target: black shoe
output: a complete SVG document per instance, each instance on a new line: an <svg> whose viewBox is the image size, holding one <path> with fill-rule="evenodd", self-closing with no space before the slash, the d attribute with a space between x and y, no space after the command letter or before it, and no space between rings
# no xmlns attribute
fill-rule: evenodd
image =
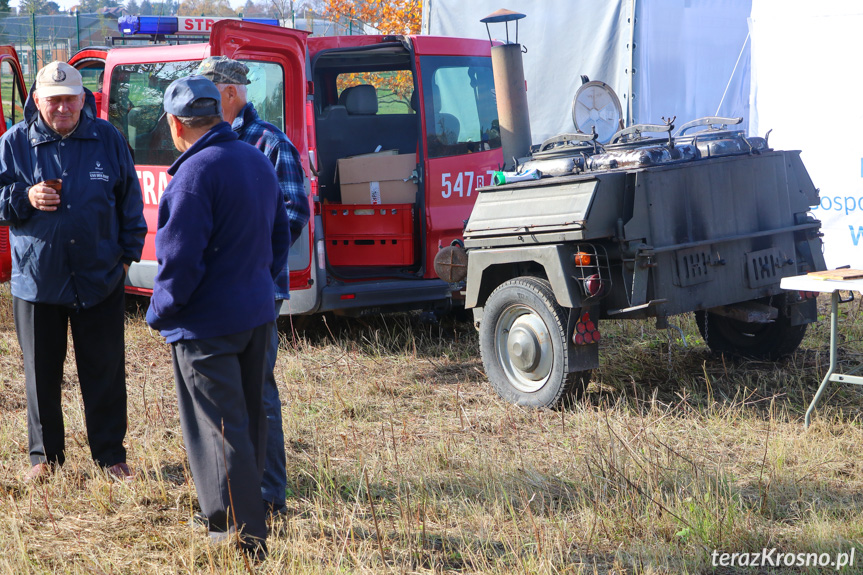
<svg viewBox="0 0 863 575"><path fill-rule="evenodd" d="M209 530L209 521L207 516L200 512L195 512L192 517L192 521L193 525L205 528Z"/></svg>
<svg viewBox="0 0 863 575"><path fill-rule="evenodd" d="M239 546L242 552L255 562L261 562L267 559L268 553L266 542L264 540L248 537L250 538L243 538L240 543Z"/></svg>
<svg viewBox="0 0 863 575"><path fill-rule="evenodd" d="M279 504L264 500L263 501L266 517L268 519L274 519L287 516L287 507L285 503Z"/></svg>

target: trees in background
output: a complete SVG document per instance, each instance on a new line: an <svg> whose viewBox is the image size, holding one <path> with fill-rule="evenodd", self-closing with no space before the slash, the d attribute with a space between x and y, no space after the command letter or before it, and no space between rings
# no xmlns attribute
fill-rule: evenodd
<svg viewBox="0 0 863 575"><path fill-rule="evenodd" d="M179 5L178 13L183 15L230 16L236 16L237 12L232 8L227 0L183 0Z"/></svg>
<svg viewBox="0 0 863 575"><path fill-rule="evenodd" d="M364 24L370 25L382 34L418 34L420 30L422 9L422 2L418 0L324 0L324 15L334 21L344 19L359 27ZM337 80L337 87L340 92L349 87L359 84L370 84L375 86L378 92L379 103L411 110L410 100L414 89L412 74L408 71L394 71L383 73L365 73L340 75Z"/></svg>
<svg viewBox="0 0 863 575"><path fill-rule="evenodd" d="M371 25L383 34L419 34L421 25L422 7L422 0L324 0L324 14L334 19L344 18L357 23L363 23Z"/></svg>

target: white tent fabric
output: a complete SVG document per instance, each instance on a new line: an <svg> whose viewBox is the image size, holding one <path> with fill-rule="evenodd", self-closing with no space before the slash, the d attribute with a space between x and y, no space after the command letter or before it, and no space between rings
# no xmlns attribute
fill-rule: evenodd
<svg viewBox="0 0 863 575"><path fill-rule="evenodd" d="M763 134L773 128L769 141L772 147L802 150L802 158L816 186L821 189L821 206L812 212L823 224L826 260L829 268L850 264L853 268L863 268L863 161L858 137L863 130L863 108L855 102L863 90L863 78L847 66L859 52L859 35L863 25L863 5L857 0L836 0L816 3L808 0L753 0L751 20L752 54L751 133Z"/></svg>
<svg viewBox="0 0 863 575"><path fill-rule="evenodd" d="M857 36L863 27L863 4L858 0L832 0L826 3L802 0L512 0L505 7L528 15L519 25L519 41L528 48L525 64L533 143L572 129L570 103L580 83L579 74L608 83L618 93L628 123L661 123L661 117L676 116L676 126L701 116L742 116L749 135L764 135L771 129L770 145L783 149L799 149L816 186L821 189L821 205L812 211L824 224L825 254L829 268L846 264L863 269L863 156L855 138L863 129L863 107L854 105L863 84L860 74L849 73L848 64L859 51ZM424 31L434 35L488 38L480 19L501 7L500 0L425 0ZM495 39L504 36L502 24L491 30ZM630 54L630 33L635 37L635 50ZM633 86L629 84L631 66L635 68ZM635 28L630 17L635 10Z"/></svg>
<svg viewBox="0 0 863 575"><path fill-rule="evenodd" d="M749 63L747 18L750 12L751 0L673 0L651 1L616 0L599 2L592 0L522 0L509 2L505 7L527 15L519 23L519 42L529 50L524 57L533 140L534 144L562 132L572 131L571 111L572 99L581 83L580 74L609 84L620 97L626 123L661 123L661 117L677 116L677 125L696 118L715 115L748 117ZM487 38L485 26L478 21L501 7L500 0L425 0L423 32L433 35ZM503 24L491 25L492 38L506 39ZM630 86L630 70L635 67L635 86ZM631 33L635 35L635 51L630 55ZM636 12L634 32L631 26L633 5ZM510 39L514 41L514 25L510 24ZM635 95L631 109L629 103L631 89Z"/></svg>
<svg viewBox="0 0 863 575"><path fill-rule="evenodd" d="M751 0L663 0L636 2L635 50L634 123L661 123L661 117L677 117L676 126L697 118L709 116L738 117L748 118L750 65L747 19L751 9Z"/></svg>
<svg viewBox="0 0 863 575"><path fill-rule="evenodd" d="M628 105L624 97L628 92L630 0L521 0L510 2L504 7L527 15L518 24L518 41L528 50L523 56L533 143L537 143L560 133L574 131L571 114L572 99L581 83L580 75L587 75L592 80L600 80L610 85L619 95L624 111ZM430 35L488 39L486 27L480 20L502 7L501 0L425 0L423 31ZM489 28L493 39L507 40L504 24L491 24ZM515 23L509 23L510 40L515 42Z"/></svg>

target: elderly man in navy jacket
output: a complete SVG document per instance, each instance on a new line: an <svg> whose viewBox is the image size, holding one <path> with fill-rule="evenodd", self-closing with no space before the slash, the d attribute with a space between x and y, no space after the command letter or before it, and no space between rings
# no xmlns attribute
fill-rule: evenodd
<svg viewBox="0 0 863 575"><path fill-rule="evenodd" d="M16 332L23 353L27 402L30 468L24 480L44 480L65 458L61 387L70 324L91 452L95 461L119 478L131 478L123 442L126 431L126 398L124 352L124 278L130 264L140 259L146 231L141 193L133 162L124 138L111 124L96 117L94 96L83 87L80 72L63 62L52 62L38 72L34 91L25 106L24 120L5 133L0 141L0 220L9 225L13 262L11 285Z"/></svg>
<svg viewBox="0 0 863 575"><path fill-rule="evenodd" d="M174 81L165 92L164 106L175 147L183 153L168 170L173 177L160 200L156 240L157 272L147 321L171 342L183 434L201 508L208 519L210 534L214 539L235 539L246 552L265 553L266 525L260 492L267 432L262 396L266 352L276 316L274 305L274 282L286 260L291 241L289 222L274 167L260 151L238 140L230 125L222 120L220 94L213 82L201 76L190 76Z"/></svg>

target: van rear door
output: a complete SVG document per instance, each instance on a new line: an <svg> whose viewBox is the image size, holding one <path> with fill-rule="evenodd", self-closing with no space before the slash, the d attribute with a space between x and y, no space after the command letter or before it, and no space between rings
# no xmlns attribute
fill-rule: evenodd
<svg viewBox="0 0 863 575"><path fill-rule="evenodd" d="M110 49L105 60L101 114L107 113L107 118L126 138L132 150L144 202L144 215L148 227L141 262L131 265L127 281L127 292L149 294L152 289L157 267L154 242L158 219L158 202L169 180L167 170L179 154L174 147L163 108L163 94L173 80L192 74L209 51L208 44L189 44L176 46L159 45L136 48Z"/></svg>
<svg viewBox="0 0 863 575"><path fill-rule="evenodd" d="M306 119L307 82L306 75L308 32L249 22L226 20L214 23L210 38L211 55L223 55L245 62L250 68L250 76L257 76L258 80L249 85L249 98L262 118L283 130L298 150L306 177L306 191L310 192L309 146ZM289 256L291 297L281 312L294 314L312 311L318 306L317 289L312 289L312 242L314 225L312 217L300 237L293 245Z"/></svg>
<svg viewBox="0 0 863 575"><path fill-rule="evenodd" d="M0 46L0 135L6 132L6 130L23 119L23 106L26 100L27 94L22 72L16 51L10 46ZM11 275L11 253L8 234L9 230L7 226L0 226L0 282L10 281Z"/></svg>

